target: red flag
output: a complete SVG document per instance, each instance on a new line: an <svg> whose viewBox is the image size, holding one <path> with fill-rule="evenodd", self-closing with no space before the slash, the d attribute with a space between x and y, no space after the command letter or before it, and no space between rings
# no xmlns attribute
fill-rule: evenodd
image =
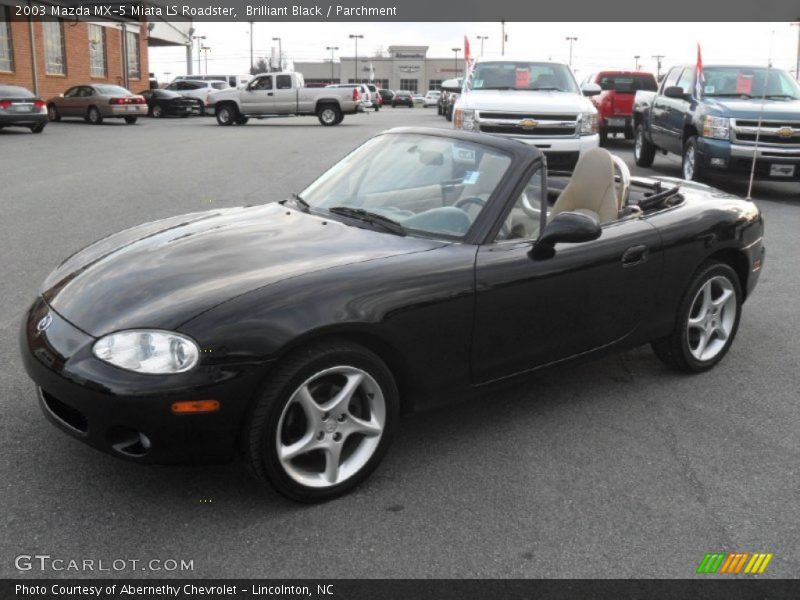
<svg viewBox="0 0 800 600"><path fill-rule="evenodd" d="M695 87L695 96L698 98L701 98L704 85L703 65L700 45L698 41L697 46L696 78Z"/></svg>
<svg viewBox="0 0 800 600"><path fill-rule="evenodd" d="M464 56L466 63L466 69L468 70L470 66L471 54L469 41L467 36L465 34L464 39Z"/></svg>

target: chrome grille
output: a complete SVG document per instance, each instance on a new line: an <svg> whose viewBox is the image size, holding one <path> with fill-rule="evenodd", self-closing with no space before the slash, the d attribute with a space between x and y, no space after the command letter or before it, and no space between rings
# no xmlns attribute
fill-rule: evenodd
<svg viewBox="0 0 800 600"><path fill-rule="evenodd" d="M574 113L567 114L563 113L546 114L542 113L517 113L486 111L477 111L476 116L476 125L480 131L495 134L545 138L550 137L578 137L579 115Z"/></svg>
<svg viewBox="0 0 800 600"><path fill-rule="evenodd" d="M747 144L754 144L758 135L759 145L787 147L800 147L800 121L787 119L783 120L761 120L760 134L758 134L759 124L758 119L731 119L731 125L733 133L734 141Z"/></svg>

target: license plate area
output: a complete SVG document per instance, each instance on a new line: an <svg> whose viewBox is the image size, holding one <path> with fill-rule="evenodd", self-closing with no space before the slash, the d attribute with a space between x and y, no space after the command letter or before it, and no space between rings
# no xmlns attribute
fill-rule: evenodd
<svg viewBox="0 0 800 600"><path fill-rule="evenodd" d="M625 126L626 119L622 118L609 118L608 117L607 122L609 126L618 127Z"/></svg>
<svg viewBox="0 0 800 600"><path fill-rule="evenodd" d="M33 104L15 104L11 106L13 107L14 112L23 113L31 112L33 108Z"/></svg>
<svg viewBox="0 0 800 600"><path fill-rule="evenodd" d="M789 178L794 177L795 174L796 166L792 164L774 163L770 165L770 176L778 178Z"/></svg>

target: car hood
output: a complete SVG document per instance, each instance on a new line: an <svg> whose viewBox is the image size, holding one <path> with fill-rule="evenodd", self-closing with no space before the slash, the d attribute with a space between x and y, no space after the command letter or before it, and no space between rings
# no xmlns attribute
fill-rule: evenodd
<svg viewBox="0 0 800 600"><path fill-rule="evenodd" d="M727 117L749 119L758 119L760 115L766 120L779 119L785 119L800 120L800 100L764 100L763 113L761 99L719 98L707 97L703 100L712 113Z"/></svg>
<svg viewBox="0 0 800 600"><path fill-rule="evenodd" d="M490 90L473 90L465 94L462 94L458 101L458 108L495 111L541 112L559 114L572 111L577 112L594 112L595 108L588 98L578 94L553 91Z"/></svg>
<svg viewBox="0 0 800 600"><path fill-rule="evenodd" d="M240 89L236 88L228 88L221 90L216 90L209 92L209 102L216 102L222 100L229 100L227 99L235 100L239 98Z"/></svg>
<svg viewBox="0 0 800 600"><path fill-rule="evenodd" d="M431 249L445 244L438 241L399 236L365 229L301 212L274 203L257 207L218 210L179 216L138 226L100 240L67 259L46 279L42 295L51 307L63 317L90 335L98 337L114 331L132 328L174 329L202 312L252 290L284 280L335 267Z"/></svg>

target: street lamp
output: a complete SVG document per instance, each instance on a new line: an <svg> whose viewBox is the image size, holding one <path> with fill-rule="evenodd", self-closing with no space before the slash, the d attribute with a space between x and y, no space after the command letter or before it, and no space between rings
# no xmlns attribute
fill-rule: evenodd
<svg viewBox="0 0 800 600"><path fill-rule="evenodd" d="M355 40L355 49L354 72L354 83L358 83L358 40L364 38L364 34L350 34L349 38Z"/></svg>
<svg viewBox="0 0 800 600"><path fill-rule="evenodd" d="M274 37L273 36L272 41L277 41L279 46L278 67L278 71L281 71L283 67L282 56L282 39L279 37Z"/></svg>
<svg viewBox="0 0 800 600"><path fill-rule="evenodd" d="M340 50L339 49L339 47L328 46L325 48L331 52L331 60L330 58L331 66L331 83L334 83L333 78L334 80L334 51Z"/></svg>
<svg viewBox="0 0 800 600"><path fill-rule="evenodd" d="M481 42L481 49L480 56L482 57L484 53L484 41L488 39L488 36L477 36L477 37Z"/></svg>
<svg viewBox="0 0 800 600"><path fill-rule="evenodd" d="M568 63L571 68L572 66L572 55L573 43L577 41L578 37L571 36L567 36L565 39L570 42L569 43L569 61Z"/></svg>
<svg viewBox="0 0 800 600"><path fill-rule="evenodd" d="M505 32L505 21L501 21L501 55L504 56L505 54L505 44L507 40L507 36Z"/></svg>
<svg viewBox="0 0 800 600"><path fill-rule="evenodd" d="M203 51L205 59L205 75L209 74L208 73L208 53L211 49L211 47L203 45L201 48L202 52Z"/></svg>
<svg viewBox="0 0 800 600"><path fill-rule="evenodd" d="M665 58L665 55L653 55L651 58L655 59L657 62L657 81L660 80L660 75L661 75L660 71L662 66L662 59Z"/></svg>
<svg viewBox="0 0 800 600"><path fill-rule="evenodd" d="M457 79L458 75L458 54L461 48L455 47L451 49L454 53L454 58L455 76Z"/></svg>
<svg viewBox="0 0 800 600"><path fill-rule="evenodd" d="M635 69L633 70L638 71L639 69L639 59L641 55L634 55L635 63Z"/></svg>
<svg viewBox="0 0 800 600"><path fill-rule="evenodd" d="M192 36L192 40L197 40L198 42L197 47L198 45L197 54L197 70L199 75L201 68L201 56L200 56L202 41L206 39L206 36Z"/></svg>

